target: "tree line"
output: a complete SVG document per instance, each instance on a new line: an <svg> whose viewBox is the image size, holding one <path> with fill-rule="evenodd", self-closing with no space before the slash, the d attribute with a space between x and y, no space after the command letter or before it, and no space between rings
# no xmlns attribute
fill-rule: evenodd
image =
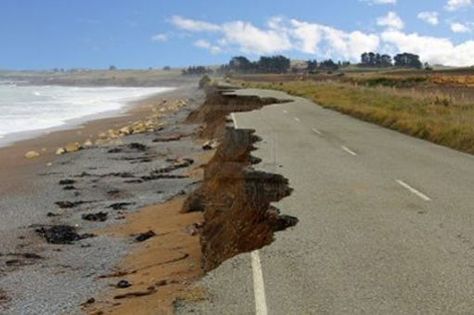
<svg viewBox="0 0 474 315"><path fill-rule="evenodd" d="M302 62L297 66L292 66L290 59L282 55L275 56L262 56L256 61L250 61L246 56L237 56L232 58L228 64L223 65L219 68L215 70L202 66L192 66L182 70L183 75L201 75L217 73L217 74L238 73L250 74L261 73L267 73L278 74L291 72L298 73L316 73L320 71L336 71L351 65L350 61L340 61L336 62L331 59L324 60L319 62L316 60L309 60ZM366 52L361 55L361 61L357 66L368 67L393 67L414 68L421 69L423 66L418 55L409 53L402 53L398 54L393 57L387 54L382 54L371 52ZM429 67L426 63L424 68L429 69Z"/></svg>
<svg viewBox="0 0 474 315"><path fill-rule="evenodd" d="M211 68L202 66L191 66L182 70L182 75L190 75L201 76L207 74L213 74L214 71Z"/></svg>
<svg viewBox="0 0 474 315"><path fill-rule="evenodd" d="M342 67L350 65L350 62L335 62L331 59L326 60L319 62L316 60L309 60L305 62L303 66L295 67L297 66L292 67L290 59L281 55L268 57L263 55L258 61L253 62L243 56L233 57L228 64L221 66L219 71L223 73L231 72L252 74L253 73L286 73L290 71L295 72L299 72L303 71L313 73L320 70L327 71L335 71Z"/></svg>
<svg viewBox="0 0 474 315"><path fill-rule="evenodd" d="M290 69L291 63L290 59L281 55L268 57L263 56L257 61L253 62L243 56L233 57L228 64L221 66L220 71L224 73L230 72L247 73L286 73Z"/></svg>
<svg viewBox="0 0 474 315"><path fill-rule="evenodd" d="M415 68L420 69L424 67L418 55L410 53L401 53L394 56L393 59L390 55L371 52L366 52L361 55L361 61L360 65L367 67L392 67ZM425 68L429 67L426 63Z"/></svg>

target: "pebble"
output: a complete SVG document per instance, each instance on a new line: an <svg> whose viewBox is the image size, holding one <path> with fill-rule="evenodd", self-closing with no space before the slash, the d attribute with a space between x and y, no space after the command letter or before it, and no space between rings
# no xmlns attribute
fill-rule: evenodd
<svg viewBox="0 0 474 315"><path fill-rule="evenodd" d="M26 159L34 159L40 156L40 155L41 154L36 151L30 151L26 153L25 156Z"/></svg>

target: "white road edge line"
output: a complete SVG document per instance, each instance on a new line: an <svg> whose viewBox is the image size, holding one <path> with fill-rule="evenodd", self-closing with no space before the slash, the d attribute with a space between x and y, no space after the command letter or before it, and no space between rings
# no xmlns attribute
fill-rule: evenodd
<svg viewBox="0 0 474 315"><path fill-rule="evenodd" d="M348 153L354 156L357 156L357 153L356 153L347 147L345 146L341 146L342 149Z"/></svg>
<svg viewBox="0 0 474 315"><path fill-rule="evenodd" d="M426 195L424 194L412 187L408 184L401 180L398 180L397 178L396 182L400 185L416 195L422 199L426 201L431 201L432 199Z"/></svg>
<svg viewBox="0 0 474 315"><path fill-rule="evenodd" d="M260 259L259 250L251 252L251 263L253 275L253 280L255 301L255 305L256 315L268 315L266 300L264 282L263 277L263 273ZM231 117L233 121L234 128L238 129L238 125L234 113L231 113Z"/></svg>
<svg viewBox="0 0 474 315"><path fill-rule="evenodd" d="M251 253L251 262L253 273L254 290L255 302L256 315L267 315L268 313L266 301L263 273L260 258L259 251L257 250L252 252Z"/></svg>
<svg viewBox="0 0 474 315"><path fill-rule="evenodd" d="M238 129L237 120L236 122L235 114L233 113L231 113L231 118L233 122L235 128Z"/></svg>
<svg viewBox="0 0 474 315"><path fill-rule="evenodd" d="M300 122L300 119L298 117L294 117L294 120L298 122Z"/></svg>
<svg viewBox="0 0 474 315"><path fill-rule="evenodd" d="M263 281L263 277L262 264L260 261L260 255L257 250L250 253L250 257L252 265L253 281L253 290L255 297L255 315L268 315L267 304L267 300L265 296L265 285ZM238 129L237 121L235 117L234 113L229 115L234 123L234 128Z"/></svg>
<svg viewBox="0 0 474 315"><path fill-rule="evenodd" d="M315 128L313 128L312 131L317 134L320 135L322 135L322 132Z"/></svg>

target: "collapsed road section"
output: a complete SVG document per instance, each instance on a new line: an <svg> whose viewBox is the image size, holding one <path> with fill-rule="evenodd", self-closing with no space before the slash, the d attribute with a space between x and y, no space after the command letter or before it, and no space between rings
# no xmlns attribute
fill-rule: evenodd
<svg viewBox="0 0 474 315"><path fill-rule="evenodd" d="M274 232L281 231L297 224L298 218L280 214L280 210L270 205L290 195L292 191L286 178L280 175L256 170L251 166L258 164L260 160L252 156L251 152L257 148L253 145L261 139L255 134L255 130L235 128L228 118L231 113L255 110L267 105L285 102L272 98L262 98L251 96L243 96L229 95L227 89L207 86L207 100L201 107L190 115L188 121L195 123L201 123L203 127L200 132L201 137L214 140L219 144L214 156L205 167L203 184L185 201L183 212L203 211L205 220L201 235L203 259L202 264L204 271L210 271L226 260L241 253L249 252L270 244L274 238Z"/></svg>

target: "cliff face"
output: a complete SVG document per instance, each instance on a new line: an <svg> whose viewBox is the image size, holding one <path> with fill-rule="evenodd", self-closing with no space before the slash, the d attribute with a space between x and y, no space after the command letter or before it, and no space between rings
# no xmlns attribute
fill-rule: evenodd
<svg viewBox="0 0 474 315"><path fill-rule="evenodd" d="M215 89L209 89L206 103L197 111L190 115L189 121L202 122L204 126L201 133L202 137L218 138L220 143L212 160L206 165L203 184L187 200L184 207L184 211L203 211L205 220L201 236L201 242L203 254L202 266L205 271L212 270L224 261L240 253L253 251L271 243L275 232L297 224L298 220L291 216L280 215L279 210L269 205L291 194L292 190L288 184L288 180L281 175L262 172L253 169L252 165L261 162L250 154L255 149L254 145L259 139L254 130L244 129L235 129L227 120L227 116L232 112L255 110L265 105L279 102L274 99L262 99L255 97L228 96Z"/></svg>

